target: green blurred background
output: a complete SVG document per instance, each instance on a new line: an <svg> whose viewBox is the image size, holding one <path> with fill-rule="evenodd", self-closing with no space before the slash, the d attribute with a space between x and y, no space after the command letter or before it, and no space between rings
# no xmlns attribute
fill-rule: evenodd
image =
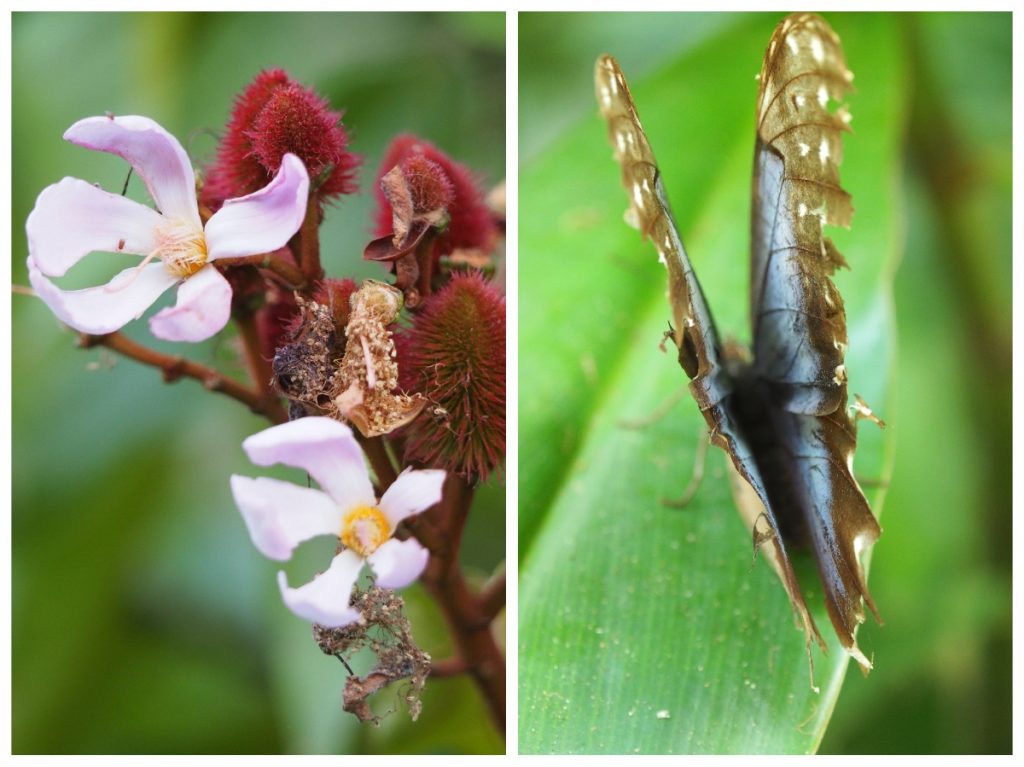
<svg viewBox="0 0 1024 767"><path fill-rule="evenodd" d="M902 212L905 248L894 285L898 329L894 400L888 419L897 448L882 523L884 534L874 551L870 588L886 622L883 628L869 622L861 628L860 645L873 651L877 667L866 679L853 667L819 751L827 753L1010 753L1011 745L1011 22L1010 14L926 14L890 16L884 23L895 26L905 78L897 82L906 115L901 163L881 171L892 176L893 197L887 204ZM713 46L736 30L761 25L764 42L783 14L753 16L749 14L520 14L520 164L525 177L536 167L552 167L588 123L600 124L593 94L593 63L600 52L617 56L634 89L702 46ZM552 217L573 218L564 226L598 227L567 198L565 210L551 211ZM520 274L522 313L549 311L529 303L531 282L541 275ZM714 98L699 112L678 116L681 121L714 121ZM520 554L528 557L535 527L521 522ZM823 14L837 30L860 21L844 14ZM607 254L551 253L546 258L605 258ZM609 147L603 143L592 161L611 164ZM856 92L850 102L865 102L872 93ZM854 106L853 142L861 129ZM720 73L694 71L693 77L714 77ZM674 169L663 168L671 190ZM750 110L752 125L755 87L751 83ZM748 67L752 82L760 57ZM769 577L759 567L750 578ZM677 212L689 202L675 200ZM745 258L735 268L745 273Z"/></svg>
<svg viewBox="0 0 1024 767"><path fill-rule="evenodd" d="M399 709L377 729L340 710L344 668L319 652L305 623L283 608L274 579L277 566L253 548L228 490L230 473L266 474L246 461L239 442L267 424L228 398L206 394L191 380L165 386L156 372L98 350L80 351L41 302L17 294L13 299L13 516L12 749L16 753L396 753L504 752L504 745L468 679L429 681L419 722L411 725L393 690L377 696L375 710ZM127 172L121 160L64 143L60 135L76 120L108 111L151 116L183 141L198 165L211 157L235 94L262 68L279 66L344 110L353 150L364 156L360 192L329 209L321 234L324 265L332 276L383 276L379 266L360 261L371 228L369 188L386 144L397 132L417 132L478 172L488 185L505 178L504 14L15 14L13 18L13 283L26 285L24 221L41 189L69 174L119 190ZM504 488L500 478L479 492L464 542L463 563L473 579L484 580L504 559ZM450 653L443 619L416 585L404 593L417 641L436 658ZM155 342L142 321L128 327L128 335L166 350L178 351L241 376L231 338L187 347ZM286 567L293 584L307 579L328 560L331 545L306 544ZM102 257L82 266L82 285L101 278ZM133 179L129 194L142 200L141 184Z"/></svg>

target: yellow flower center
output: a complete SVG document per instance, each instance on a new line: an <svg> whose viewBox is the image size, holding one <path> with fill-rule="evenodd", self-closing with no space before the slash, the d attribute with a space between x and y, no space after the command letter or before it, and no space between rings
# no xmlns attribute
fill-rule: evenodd
<svg viewBox="0 0 1024 767"><path fill-rule="evenodd" d="M345 515L339 540L348 548L365 558L371 554L390 537L391 530L388 521L379 508L367 506L357 506Z"/></svg>
<svg viewBox="0 0 1024 767"><path fill-rule="evenodd" d="M182 278L186 278L194 274L206 265L208 259L207 246L203 231L186 221L168 221L156 231L157 245L155 251L151 253L147 261L154 257L160 258L165 264L169 271Z"/></svg>

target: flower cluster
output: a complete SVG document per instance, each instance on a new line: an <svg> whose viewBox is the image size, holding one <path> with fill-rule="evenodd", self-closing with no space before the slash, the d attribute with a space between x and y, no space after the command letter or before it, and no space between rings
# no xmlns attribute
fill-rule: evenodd
<svg viewBox="0 0 1024 767"><path fill-rule="evenodd" d="M505 448L505 298L493 275L500 267L501 216L491 211L474 175L424 139L401 135L388 149L377 180L377 238L367 246L363 257L386 264L388 281L326 276L320 260L319 228L327 202L355 191L359 158L350 152L340 112L281 70L265 70L237 97L213 162L199 177L180 142L147 117L109 115L82 119L66 131L65 140L119 156L142 178L153 208L72 177L43 189L27 221L29 278L37 296L88 345L100 344L161 369L168 382L186 375L245 404L277 424L244 440L242 446L252 463L302 468L319 487L306 487L266 477L230 476L231 493L257 550L273 560L288 560L300 544L318 536L333 536L337 551L325 571L303 585L291 587L284 572L278 574L280 593L289 610L316 625L323 651L336 655L371 641L381 664L374 675L347 683L345 707L370 717L365 698L381 684L403 678L420 687L430 671L430 657L413 645L396 590L422 577L457 631L462 624L454 616L491 612L496 602L458 583L458 542L473 498L472 487L502 465ZM237 381L214 368L149 349L117 332L177 285L177 301L148 318L152 335L171 341L202 342L233 324L251 381ZM94 251L134 255L139 261L98 287L69 291L54 282ZM494 669L503 662L495 641L475 639L464 667ZM477 674L497 702L501 685ZM365 571L372 573L372 587L358 585ZM454 605L453 595L479 603ZM388 647L379 635L400 637Z"/></svg>

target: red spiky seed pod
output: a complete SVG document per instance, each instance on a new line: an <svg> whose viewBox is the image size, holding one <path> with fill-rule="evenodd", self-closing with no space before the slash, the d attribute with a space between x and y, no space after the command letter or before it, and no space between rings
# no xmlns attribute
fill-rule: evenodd
<svg viewBox="0 0 1024 767"><path fill-rule="evenodd" d="M413 135L406 134L394 139L385 154L375 185L378 209L376 235L381 238L393 231L393 212L390 204L380 187L380 179L396 166L421 171L440 169L448 184L439 185L431 181L433 194L440 199L439 192L445 188L450 189L450 201L446 205L450 219L444 234L436 240L434 253L435 259L459 249L475 249L490 253L497 241L498 228L473 175L466 167L456 162L430 143ZM428 194L428 186L423 184L424 203ZM429 175L420 175L426 181Z"/></svg>
<svg viewBox="0 0 1024 767"><path fill-rule="evenodd" d="M483 480L503 462L505 451L505 411L506 393L505 342L505 298L495 285L476 272L455 275L443 289L429 298L416 316L412 327L400 334L399 355L402 384L426 397L429 404L408 430L406 458L429 466L448 469L472 481Z"/></svg>
<svg viewBox="0 0 1024 767"><path fill-rule="evenodd" d="M204 183L200 195L201 201L213 210L218 209L225 199L243 195L261 188L261 183L266 177L266 170L253 155L250 139L246 135L275 89L290 82L287 74L279 68L261 71L249 85L236 97L232 112L217 150L217 161L206 170Z"/></svg>
<svg viewBox="0 0 1024 767"><path fill-rule="evenodd" d="M290 78L282 69L262 71L237 98L218 151L216 162L208 169L201 197L204 204L216 211L226 198L249 194L265 186L279 169L282 157L288 151L302 159L313 183L321 182L317 188L321 200L356 191L355 174L360 158L347 150L349 139L341 120L342 114L331 110L327 101Z"/></svg>

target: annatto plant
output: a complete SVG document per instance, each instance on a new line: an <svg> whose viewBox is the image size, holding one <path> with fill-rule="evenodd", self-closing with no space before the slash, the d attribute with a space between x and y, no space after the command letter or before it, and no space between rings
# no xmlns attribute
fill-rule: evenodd
<svg viewBox="0 0 1024 767"><path fill-rule="evenodd" d="M362 256L386 265L391 281L327 277L321 265L319 232L326 204L355 191L360 158L351 152L339 111L279 69L261 72L237 98L213 163L198 175L180 143L150 118L109 114L79 120L63 135L69 142L120 156L144 182L154 208L71 177L44 189L27 221L29 276L34 292L78 337L80 347L102 346L160 370L167 381L188 377L249 407L272 425L241 443L250 460L261 467L279 463L304 470L316 488L263 477L231 476L231 490L256 548L271 559L287 560L299 544L318 535L337 538L336 554L321 575L295 588L279 573L280 594L290 611L313 623L313 636L323 652L344 662L356 650L370 648L376 665L361 677L350 671L343 693L343 707L365 721L378 721L367 698L396 682L413 718L420 712L419 692L432 673L467 673L478 685L500 730L504 728L506 668L492 624L504 606L504 572L496 573L480 591L471 590L459 566L460 540L477 484L502 467L505 451L505 299L498 275L504 216L500 190L486 199L474 174L423 139L408 135L395 138L377 174L375 235ZM150 332L165 340L197 343L235 323L251 381L237 381L206 365L149 348L119 333L174 285L177 302L149 317ZM417 646L396 590L420 579L447 619L458 656L436 661ZM65 291L53 283L83 258L96 251L136 254L142 260L100 287Z"/></svg>

